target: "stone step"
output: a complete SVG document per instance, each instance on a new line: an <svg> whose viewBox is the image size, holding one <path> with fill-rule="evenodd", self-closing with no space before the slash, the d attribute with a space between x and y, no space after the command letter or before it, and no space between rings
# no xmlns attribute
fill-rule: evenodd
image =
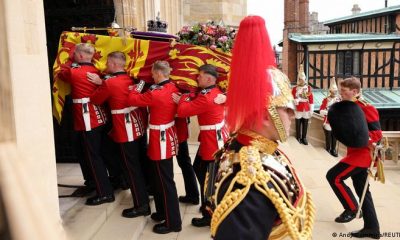
<svg viewBox="0 0 400 240"><path fill-rule="evenodd" d="M78 202L63 215L63 225L69 239L78 240L86 240L93 239L93 236L102 228L104 224L111 216L115 209L119 206L121 201L131 193L128 191L115 191L115 201L111 203L103 204L96 206L88 206L84 204L86 200L85 198L80 199Z"/></svg>
<svg viewBox="0 0 400 240"><path fill-rule="evenodd" d="M148 217L126 218L121 216L122 210L133 206L129 205L125 205L121 203L121 205L117 206L98 232L94 235L93 240L107 240L111 239L126 240L137 240L141 234L148 221Z"/></svg>

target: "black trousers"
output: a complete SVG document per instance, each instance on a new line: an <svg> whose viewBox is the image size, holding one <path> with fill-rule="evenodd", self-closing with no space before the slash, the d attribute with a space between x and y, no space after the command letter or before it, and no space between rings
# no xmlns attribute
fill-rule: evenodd
<svg viewBox="0 0 400 240"><path fill-rule="evenodd" d="M182 224L177 193L176 186L174 180L173 167L173 163L172 158L157 161L153 161L153 169L155 178L155 190L154 197L156 208L156 212L165 215L165 223L167 227L174 228L179 228Z"/></svg>
<svg viewBox="0 0 400 240"><path fill-rule="evenodd" d="M275 221L278 216L278 212L270 200L256 189L252 186L249 192L239 205L220 223L214 239L217 240L229 240L233 239L244 240L263 240L268 239ZM222 200L233 178L240 169L240 167L235 166L233 175L228 177L221 186L219 193L217 197L219 202ZM235 185L232 190L234 190L239 186Z"/></svg>
<svg viewBox="0 0 400 240"><path fill-rule="evenodd" d="M108 175L112 184L119 185L121 181L125 181L123 173L121 162L120 149L119 144L115 143L108 135L108 131L110 130L110 126L107 124L102 128L101 141L101 155L103 158L106 167L108 171ZM77 152L76 152L83 176L84 180L85 180L84 185L95 188L95 182L92 173L90 169L89 162L86 160L87 156L86 152L86 148L82 134L79 132L73 138L72 143Z"/></svg>
<svg viewBox="0 0 400 240"><path fill-rule="evenodd" d="M140 207L146 204L149 204L149 199L145 183L144 176L140 162L139 155L139 142L135 141L123 143L122 142L121 147L123 168L125 173L126 179L128 179L128 183L131 191L134 207Z"/></svg>
<svg viewBox="0 0 400 240"><path fill-rule="evenodd" d="M118 187L122 181L128 182L124 175L122 163L122 158L119 144L113 141L108 135L109 129L110 129L107 125L106 128L103 132L102 137L102 142L101 151L106 167L108 171L109 178L112 184Z"/></svg>
<svg viewBox="0 0 400 240"><path fill-rule="evenodd" d="M176 156L179 167L181 168L184 181L186 196L194 199L198 199L199 197L199 192L196 179L195 173L192 165L188 147L187 141L183 141L185 142L179 143L179 147L177 156Z"/></svg>
<svg viewBox="0 0 400 240"><path fill-rule="evenodd" d="M145 132L143 136L140 138L136 140L138 144L139 155L139 159L141 166L143 175L144 175L145 184L147 192L152 194L155 192L154 187L154 179L153 175L154 173L152 163L147 154L147 133Z"/></svg>
<svg viewBox="0 0 400 240"><path fill-rule="evenodd" d="M347 178L351 177L355 191L360 200L362 195L364 186L368 176L367 168L356 167L345 163L339 162L328 171L326 177L328 181L334 192L345 209L356 211L358 207L358 203L351 190L344 182ZM379 230L379 225L373 201L372 196L369 190L369 184L368 186L364 201L361 210L362 208L364 223L364 228Z"/></svg>
<svg viewBox="0 0 400 240"><path fill-rule="evenodd" d="M78 164L79 162L81 170L84 180L84 185L90 187L95 188L95 183L94 181L92 172L91 172L88 160L86 159L87 157L86 150L85 152L86 146L84 145L84 141L83 134L80 132L75 132L72 136L72 141L71 143L78 159Z"/></svg>
<svg viewBox="0 0 400 240"><path fill-rule="evenodd" d="M205 184L206 176L210 163L214 163L215 160L203 160L199 154L199 152L197 152L193 166L195 172L200 185L201 203L201 211L203 216L206 217L210 217L208 212L205 209L206 203L205 194L204 196Z"/></svg>
<svg viewBox="0 0 400 240"><path fill-rule="evenodd" d="M113 193L113 189L108 178L108 174L107 171L106 166L103 159L101 149L103 126L101 126L89 131L81 131L84 149L86 156L87 164L90 171L91 172L98 196L102 196L109 195Z"/></svg>
<svg viewBox="0 0 400 240"><path fill-rule="evenodd" d="M336 150L337 141L333 134L332 135L332 131L329 131L324 128L323 129L325 135L326 147L327 152L328 151L331 151Z"/></svg>

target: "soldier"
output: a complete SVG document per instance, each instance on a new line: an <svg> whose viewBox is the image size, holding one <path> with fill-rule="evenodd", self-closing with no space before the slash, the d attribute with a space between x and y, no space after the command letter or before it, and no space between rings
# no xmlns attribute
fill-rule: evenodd
<svg viewBox="0 0 400 240"><path fill-rule="evenodd" d="M111 52L107 58L107 67L106 71L110 74L106 76L103 82L98 75L93 73L88 73L88 80L93 83L101 85L90 97L92 103L100 105L107 101L111 109L112 119L112 128L109 134L113 140L121 145L122 161L123 168L131 190L134 208L123 209L122 216L129 218L150 215L149 198L145 186L145 180L142 172L142 168L139 158L140 139L146 130L142 110L137 107L129 107L126 102L127 97L133 84L132 80L127 74L124 69L126 61L125 53L119 52ZM140 91L142 86L138 85L135 91Z"/></svg>
<svg viewBox="0 0 400 240"><path fill-rule="evenodd" d="M372 161L371 152L376 144L382 137L382 133L379 120L378 110L363 99L360 94L361 84L358 78L352 77L347 78L340 82L340 94L343 101L333 105L328 114L329 121L332 127L332 130L336 137L347 146L347 155L337 164L328 171L326 176L329 183L345 210L342 214L335 219L336 222L341 223L349 222L355 218L358 207L358 203L351 190L344 182L347 178L351 177L355 190L360 200L363 193L364 186L368 177L368 169ZM368 187L365 195L365 199L361 207L364 221L364 226L360 231L352 232L351 235L358 238L369 237L376 239L380 239L380 230L379 225L371 194ZM360 113L357 116L357 109Z"/></svg>
<svg viewBox="0 0 400 240"><path fill-rule="evenodd" d="M176 94L173 95L174 101L178 103L178 117L187 117L197 115L200 128L200 133L198 138L200 145L194 163L194 169L200 185L202 218L192 218L192 225L199 227L210 226L211 216L205 209L204 187L207 171L214 163L214 158L213 154L219 149L222 148L228 136L227 130L225 126L224 115L224 105L214 103L214 100L218 94L222 94L221 90L216 85L216 81L218 76L217 71L215 66L208 64L199 67L198 85L202 89L196 98L192 100L188 97L182 97Z"/></svg>
<svg viewBox="0 0 400 240"><path fill-rule="evenodd" d="M94 47L87 43L76 44L74 55L74 63L70 66L63 67L59 76L61 79L70 83L73 101L74 129L81 134L84 147L87 157L88 165L95 183L97 195L86 200L86 205L97 205L108 202L113 202L115 199L113 193L113 189L108 178L107 170L101 155L102 132L106 121L106 115L102 106L93 104L90 99L90 95L96 90L97 86L93 83L87 81L87 73L98 73L98 71L91 62L95 51Z"/></svg>
<svg viewBox="0 0 400 240"><path fill-rule="evenodd" d="M338 95L338 90L335 79L333 77L329 90L329 95L325 98L324 98L320 107L320 114L325 117L324 118L323 123L323 128L325 136L326 142L326 149L332 156L337 157L338 155L336 148L337 141L332 133L332 130L327 117L328 111L331 105L341 100L339 94Z"/></svg>
<svg viewBox="0 0 400 240"><path fill-rule="evenodd" d="M308 83L306 76L304 72L303 65L300 65L298 74L297 85L292 90L293 95L296 107L295 112L296 134L296 139L301 143L308 146L307 136L308 124L309 120L312 116L314 110L313 97L312 90Z"/></svg>
<svg viewBox="0 0 400 240"><path fill-rule="evenodd" d="M148 156L152 161L154 170L156 190L155 195L156 212L151 215L152 220L161 221L165 220L163 223L157 224L152 228L155 233L163 234L171 232L177 232L181 231L181 220L176 186L174 181L172 157L176 155L178 145L174 120L177 107L171 97L172 93L178 92L177 88L169 79L171 69L167 61L156 61L152 67L152 75L155 82L146 93L140 94L133 90L128 97L128 104L131 106L148 106L150 114L149 119L149 137Z"/></svg>
<svg viewBox="0 0 400 240"><path fill-rule="evenodd" d="M213 213L211 223L211 234L216 239L245 239L260 240L282 238L288 233L292 239L311 239L314 217L314 211L311 197L299 180L289 160L278 148L278 141L285 141L288 136L291 120L294 115L294 105L288 78L281 72L275 68L275 56L265 26L265 22L260 16L248 16L241 21L232 56L231 76L227 92L227 124L232 132L236 134L217 155L219 168L216 180L216 187L214 197L216 207Z"/></svg>

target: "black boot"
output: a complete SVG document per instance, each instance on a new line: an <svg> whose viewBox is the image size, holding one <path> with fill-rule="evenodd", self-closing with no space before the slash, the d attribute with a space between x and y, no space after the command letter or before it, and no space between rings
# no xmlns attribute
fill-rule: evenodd
<svg viewBox="0 0 400 240"><path fill-rule="evenodd" d="M372 229L364 228L358 231L352 232L351 231L351 236L357 238L365 238L380 239L380 231L377 229Z"/></svg>
<svg viewBox="0 0 400 240"><path fill-rule="evenodd" d="M144 206L136 207L132 208L124 209L122 213L122 216L128 218L133 218L141 216L147 216L151 214L150 206L147 204L142 205Z"/></svg>
<svg viewBox="0 0 400 240"><path fill-rule="evenodd" d="M201 218L193 218L192 221L192 225L197 227L201 227L210 226L211 220L211 218L209 217L204 216Z"/></svg>
<svg viewBox="0 0 400 240"><path fill-rule="evenodd" d="M330 152L332 156L337 157L338 157L338 154L336 148L337 144L337 140L336 139L333 135L331 131L330 130L331 140L330 138L331 144L331 148Z"/></svg>
<svg viewBox="0 0 400 240"><path fill-rule="evenodd" d="M299 143L303 143L301 141L300 123L301 119L295 119L296 131L296 138Z"/></svg>
<svg viewBox="0 0 400 240"><path fill-rule="evenodd" d="M326 147L326 151L330 153L331 147L331 135L330 137L331 133L330 135L331 132L326 130L324 127L323 129L325 136Z"/></svg>
<svg viewBox="0 0 400 240"><path fill-rule="evenodd" d="M335 222L340 223L346 223L351 221L356 218L357 210L353 211L351 210L345 209L343 213L341 213L336 219L335 217Z"/></svg>
<svg viewBox="0 0 400 240"><path fill-rule="evenodd" d="M308 145L308 142L306 136L307 138L308 123L308 119L303 119L305 118L301 119L302 121L302 134L301 138L304 145Z"/></svg>

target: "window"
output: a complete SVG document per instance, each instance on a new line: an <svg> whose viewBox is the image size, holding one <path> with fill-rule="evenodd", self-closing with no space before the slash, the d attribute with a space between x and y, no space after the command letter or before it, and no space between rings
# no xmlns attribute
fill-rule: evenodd
<svg viewBox="0 0 400 240"><path fill-rule="evenodd" d="M336 67L336 72L338 76L346 77L348 76L355 75L355 76L360 74L360 52L358 51L342 51L337 53Z"/></svg>

